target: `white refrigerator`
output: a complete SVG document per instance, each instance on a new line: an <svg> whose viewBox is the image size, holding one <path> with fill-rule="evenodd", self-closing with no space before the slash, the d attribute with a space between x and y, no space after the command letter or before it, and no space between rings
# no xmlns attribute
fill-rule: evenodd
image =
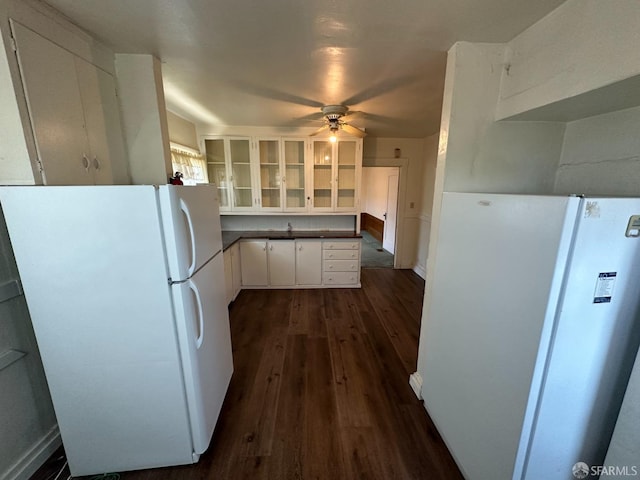
<svg viewBox="0 0 640 480"><path fill-rule="evenodd" d="M425 305L418 365L425 407L466 478L481 480L491 479L566 480L575 478L572 471L580 461L590 468L603 463L640 339L640 199L445 193L443 198L431 298Z"/></svg>
<svg viewBox="0 0 640 480"><path fill-rule="evenodd" d="M219 213L215 186L145 186L1 187L0 198L43 363L70 469L73 476L78 476L196 462L209 445L233 370L229 322L226 301Z"/></svg>

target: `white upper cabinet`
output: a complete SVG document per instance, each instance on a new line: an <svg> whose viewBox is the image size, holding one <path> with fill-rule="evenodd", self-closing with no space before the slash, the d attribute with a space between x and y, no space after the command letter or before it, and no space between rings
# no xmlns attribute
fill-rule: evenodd
<svg viewBox="0 0 640 480"><path fill-rule="evenodd" d="M308 199L306 184L306 173L305 150L306 141L303 139L282 139L283 150L284 174L284 211L288 212L307 211Z"/></svg>
<svg viewBox="0 0 640 480"><path fill-rule="evenodd" d="M306 213L340 212L357 213L359 208L359 193L362 159L362 141L358 139L352 140L347 139L332 143L327 140L310 140L303 138L273 137L210 137L203 140L207 158L209 179L217 185L222 213L260 212L269 213L291 212Z"/></svg>
<svg viewBox="0 0 640 480"><path fill-rule="evenodd" d="M359 195L362 160L362 140L344 140L332 143L327 140L313 140L312 145L313 152L312 156L313 162L311 167L312 183L312 211L319 212L356 212L359 208Z"/></svg>
<svg viewBox="0 0 640 480"><path fill-rule="evenodd" d="M42 166L44 182L48 185L98 184L114 184L111 165L113 160L123 164L125 153L114 79L111 75L16 22L11 22L12 33L16 41L17 56L39 161Z"/></svg>
<svg viewBox="0 0 640 480"><path fill-rule="evenodd" d="M282 173L282 155L280 141L277 139L256 139L257 147L258 167L259 175L258 182L259 197L257 207L262 210L267 211L282 211L283 207L283 201L282 188L284 181Z"/></svg>
<svg viewBox="0 0 640 480"><path fill-rule="evenodd" d="M217 185L221 212L231 212L252 211L256 209L259 203L255 185L251 151L251 142L249 137L226 137L222 138L209 138L204 140L209 181Z"/></svg>
<svg viewBox="0 0 640 480"><path fill-rule="evenodd" d="M225 139L220 138L214 139L206 139L204 142L206 156L208 179L217 186L219 204L220 212L231 211L230 202L230 186L229 175L227 167Z"/></svg>

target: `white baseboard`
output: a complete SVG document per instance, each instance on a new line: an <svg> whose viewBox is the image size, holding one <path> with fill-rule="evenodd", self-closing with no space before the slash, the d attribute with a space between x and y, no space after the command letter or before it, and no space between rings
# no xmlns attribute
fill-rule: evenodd
<svg viewBox="0 0 640 480"><path fill-rule="evenodd" d="M36 443L15 463L3 475L0 471L0 477L9 480L28 480L62 444L59 429L56 425L44 436Z"/></svg>
<svg viewBox="0 0 640 480"><path fill-rule="evenodd" d="M416 371L410 375L409 379L409 383L413 390L416 396L420 400L422 400L422 383L423 383L421 375Z"/></svg>
<svg viewBox="0 0 640 480"><path fill-rule="evenodd" d="M421 265L417 264L413 267L413 271L417 274L424 280L426 279L426 268Z"/></svg>

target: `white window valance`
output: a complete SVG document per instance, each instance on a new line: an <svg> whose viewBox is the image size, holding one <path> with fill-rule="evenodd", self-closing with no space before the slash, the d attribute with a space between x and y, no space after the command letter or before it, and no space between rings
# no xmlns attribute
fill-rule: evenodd
<svg viewBox="0 0 640 480"><path fill-rule="evenodd" d="M208 183L207 168L205 157L198 151L182 145L171 142L170 147L173 170L173 173L180 172L184 175L182 179L185 185L193 185L203 183Z"/></svg>

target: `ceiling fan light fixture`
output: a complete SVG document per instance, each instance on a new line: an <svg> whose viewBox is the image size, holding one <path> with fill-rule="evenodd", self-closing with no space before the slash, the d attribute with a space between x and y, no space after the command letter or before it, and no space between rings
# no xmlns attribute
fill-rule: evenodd
<svg viewBox="0 0 640 480"><path fill-rule="evenodd" d="M337 140L337 136L340 125L338 121L338 119L330 119L329 122L329 129L331 133L329 140L331 143L335 143Z"/></svg>

